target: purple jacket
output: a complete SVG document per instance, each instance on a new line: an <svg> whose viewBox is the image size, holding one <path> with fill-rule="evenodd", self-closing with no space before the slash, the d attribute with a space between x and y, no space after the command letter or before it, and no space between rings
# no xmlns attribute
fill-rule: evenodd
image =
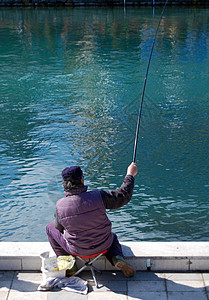
<svg viewBox="0 0 209 300"><path fill-rule="evenodd" d="M87 255L95 254L109 248L111 245L113 240L113 236L111 232L111 223L106 214L106 210L102 198L100 191L93 191L87 192L87 187L85 186L80 189L75 191L65 192L66 197L59 200L56 205L56 213L60 223L65 228L63 236L67 241L69 246L70 252L74 254Z"/></svg>

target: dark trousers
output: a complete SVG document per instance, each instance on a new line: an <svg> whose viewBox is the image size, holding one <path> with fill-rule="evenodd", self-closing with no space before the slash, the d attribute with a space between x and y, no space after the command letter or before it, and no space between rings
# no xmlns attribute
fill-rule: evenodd
<svg viewBox="0 0 209 300"><path fill-rule="evenodd" d="M64 238L62 233L58 230L55 227L55 222L51 222L47 225L46 230L50 244L55 253L57 257L60 256L70 255L71 254L69 249L68 244ZM112 257L115 256L119 255L123 257L122 248L115 233L113 233L113 240L112 244L105 255L113 266Z"/></svg>

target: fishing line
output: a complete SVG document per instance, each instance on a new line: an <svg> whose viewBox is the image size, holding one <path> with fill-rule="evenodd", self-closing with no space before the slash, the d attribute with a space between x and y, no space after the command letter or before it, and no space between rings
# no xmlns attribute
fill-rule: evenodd
<svg viewBox="0 0 209 300"><path fill-rule="evenodd" d="M164 12L166 6L168 2L168 0L166 0L162 11L161 14L156 31L153 41L152 45L148 62L146 73L145 77L144 82L140 104L138 116L136 131L134 147L133 156L133 160L131 161L135 162L136 160L136 154L138 142L138 139L140 124L142 112L142 108L144 99L144 96L146 85L149 69L152 55L156 39L160 25Z"/></svg>

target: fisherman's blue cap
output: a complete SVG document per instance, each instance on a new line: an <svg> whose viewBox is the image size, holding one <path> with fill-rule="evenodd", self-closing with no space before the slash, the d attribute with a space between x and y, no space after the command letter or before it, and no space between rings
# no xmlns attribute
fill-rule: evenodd
<svg viewBox="0 0 209 300"><path fill-rule="evenodd" d="M81 168L78 166L73 166L65 168L62 172L62 177L64 181L68 180L77 181L75 180L80 180L82 176L83 173L82 172Z"/></svg>

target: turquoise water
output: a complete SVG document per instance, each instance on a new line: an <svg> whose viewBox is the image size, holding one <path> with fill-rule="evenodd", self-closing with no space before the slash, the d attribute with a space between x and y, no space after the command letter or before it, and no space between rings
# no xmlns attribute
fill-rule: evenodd
<svg viewBox="0 0 209 300"><path fill-rule="evenodd" d="M17 9L1 8L0 13L0 84L1 88L0 97L0 149L1 153L0 168L1 179L0 184L0 235L1 241L46 241L45 225L52 220L56 202L62 195L61 178L60 173L64 167L76 164L83 168L89 189L113 189L121 185L127 167L132 160L136 123L143 83L152 42L162 8L147 8L59 8ZM209 166L208 159L209 142L208 138L209 126L208 114L209 106L209 8L176 8L167 7L161 25L152 58L145 96L137 155L138 174L136 178L133 198L127 206L115 211L107 212L114 228L121 240L163 241L186 240L209 240L208 229L209 216L208 211Z"/></svg>

